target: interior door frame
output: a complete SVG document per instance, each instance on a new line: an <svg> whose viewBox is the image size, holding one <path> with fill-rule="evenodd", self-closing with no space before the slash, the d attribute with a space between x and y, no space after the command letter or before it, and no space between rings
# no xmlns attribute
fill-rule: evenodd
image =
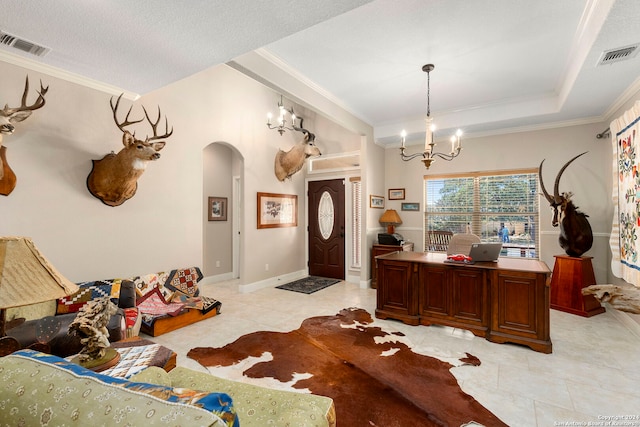
<svg viewBox="0 0 640 427"><path fill-rule="evenodd" d="M308 276L309 270L308 264L309 260L309 181L323 181L341 179L345 180L345 216L344 220L345 228L344 250L345 256L345 263L344 280L348 281L349 277L348 273L351 265L351 256L352 246L351 242L352 230L353 225L351 220L352 214L351 192L348 186L350 175L340 174L324 174L321 176L313 176L305 178L305 216L304 220L305 230L305 256L306 262L305 267L305 271Z"/></svg>

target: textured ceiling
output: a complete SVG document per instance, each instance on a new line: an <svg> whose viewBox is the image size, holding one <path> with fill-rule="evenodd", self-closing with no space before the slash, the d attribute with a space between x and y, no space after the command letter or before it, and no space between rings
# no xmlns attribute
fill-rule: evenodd
<svg viewBox="0 0 640 427"><path fill-rule="evenodd" d="M312 83L314 87L374 127L376 140L383 144L397 143L400 130L405 129L416 139L423 131L426 110L426 75L420 68L427 63L436 64L431 76L431 110L442 136L460 126L468 135L601 121L639 86L640 57L604 66L595 65L604 50L640 43L640 0L345 0L199 1L137 0L85 1L3 0L0 30L51 48L51 53L40 59L1 45L0 50L31 58L48 65L135 93L144 94L212 66L224 63L255 50ZM261 71L257 66L247 71L259 76Z"/></svg>

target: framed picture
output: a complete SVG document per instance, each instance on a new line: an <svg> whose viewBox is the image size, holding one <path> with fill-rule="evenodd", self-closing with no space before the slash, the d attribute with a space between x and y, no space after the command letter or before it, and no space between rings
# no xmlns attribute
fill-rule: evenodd
<svg viewBox="0 0 640 427"><path fill-rule="evenodd" d="M227 221L227 197L208 197L208 221Z"/></svg>
<svg viewBox="0 0 640 427"><path fill-rule="evenodd" d="M420 209L420 203L416 202L413 202L409 203L401 203L401 210L404 211L419 211Z"/></svg>
<svg viewBox="0 0 640 427"><path fill-rule="evenodd" d="M292 227L297 226L297 195L292 195L269 193L263 193L257 192L257 229L267 228Z"/></svg>
<svg viewBox="0 0 640 427"><path fill-rule="evenodd" d="M385 206L385 200L383 196L370 195L370 207L372 208L376 208L383 209Z"/></svg>
<svg viewBox="0 0 640 427"><path fill-rule="evenodd" d="M388 199L391 200L404 200L405 198L405 189L403 188L401 189L389 189L388 192Z"/></svg>

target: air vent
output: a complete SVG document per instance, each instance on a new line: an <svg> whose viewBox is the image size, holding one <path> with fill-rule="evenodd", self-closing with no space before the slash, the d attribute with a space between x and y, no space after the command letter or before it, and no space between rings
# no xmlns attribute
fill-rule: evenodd
<svg viewBox="0 0 640 427"><path fill-rule="evenodd" d="M628 46L603 52L599 60L597 65L604 65L625 60L630 59L636 56L638 52L638 44Z"/></svg>
<svg viewBox="0 0 640 427"><path fill-rule="evenodd" d="M10 34L0 31L0 45L8 46L22 51L36 56L42 57L49 53L51 49L43 46L38 45L34 43Z"/></svg>

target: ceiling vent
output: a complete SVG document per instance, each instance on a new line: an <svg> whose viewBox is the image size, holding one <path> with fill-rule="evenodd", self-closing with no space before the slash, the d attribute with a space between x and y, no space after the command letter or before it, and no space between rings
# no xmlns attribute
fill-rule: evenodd
<svg viewBox="0 0 640 427"><path fill-rule="evenodd" d="M36 56L42 57L49 53L52 49L42 46L38 45L34 43L18 37L7 33L0 30L0 45L5 45Z"/></svg>
<svg viewBox="0 0 640 427"><path fill-rule="evenodd" d="M597 65L604 65L625 60L631 59L637 55L638 51L639 44L632 45L607 51L603 52L599 60Z"/></svg>

